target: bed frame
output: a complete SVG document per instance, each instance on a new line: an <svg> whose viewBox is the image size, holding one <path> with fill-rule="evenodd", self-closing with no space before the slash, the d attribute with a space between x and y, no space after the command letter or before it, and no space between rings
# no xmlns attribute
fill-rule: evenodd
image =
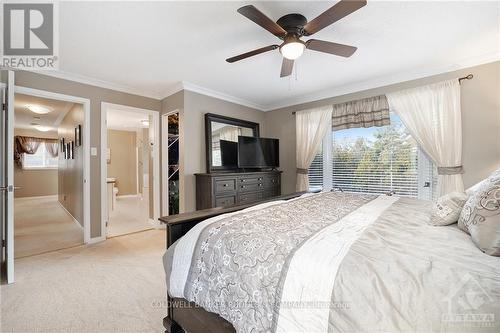
<svg viewBox="0 0 500 333"><path fill-rule="evenodd" d="M172 298L167 295L167 316L162 320L167 333L180 333L184 332L195 333L235 333L234 327L227 321L216 314L207 311L193 303L181 298ZM297 193L275 197L273 199L245 205L224 208L220 207L179 214L159 218L160 222L165 224L167 229L166 238L167 248L187 233L187 232L197 224L209 218L228 213L234 212L266 202L278 200L289 200L301 196L307 192L299 192Z"/></svg>

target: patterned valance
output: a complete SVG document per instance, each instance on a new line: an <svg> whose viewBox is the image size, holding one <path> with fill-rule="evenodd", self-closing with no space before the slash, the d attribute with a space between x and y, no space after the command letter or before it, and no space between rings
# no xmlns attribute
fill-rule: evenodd
<svg viewBox="0 0 500 333"><path fill-rule="evenodd" d="M19 136L15 136L14 155L14 161L20 166L22 166L22 154L35 154L37 151L41 143L46 143L46 148L50 155L54 158L58 156L58 139L39 138L35 137Z"/></svg>
<svg viewBox="0 0 500 333"><path fill-rule="evenodd" d="M332 122L332 130L338 130L351 128L368 127L378 127L385 126L390 124L389 106L385 95L383 95L374 97L333 105Z"/></svg>

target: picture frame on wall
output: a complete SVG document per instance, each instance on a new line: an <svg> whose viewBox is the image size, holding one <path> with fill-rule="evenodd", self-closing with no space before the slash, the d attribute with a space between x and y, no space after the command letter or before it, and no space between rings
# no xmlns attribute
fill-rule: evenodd
<svg viewBox="0 0 500 333"><path fill-rule="evenodd" d="M70 159L72 158L71 153L71 146L70 142L67 142L66 145L66 152L65 157L66 159Z"/></svg>
<svg viewBox="0 0 500 333"><path fill-rule="evenodd" d="M65 142L64 138L61 138L60 141L60 151L61 153L65 153Z"/></svg>
<svg viewBox="0 0 500 333"><path fill-rule="evenodd" d="M70 144L71 150L70 148L71 154L71 159L75 159L74 149L75 147L75 142L71 141Z"/></svg>
<svg viewBox="0 0 500 333"><path fill-rule="evenodd" d="M80 124L75 127L75 132L74 137L75 135L74 142L74 146L78 147L81 146L81 126Z"/></svg>

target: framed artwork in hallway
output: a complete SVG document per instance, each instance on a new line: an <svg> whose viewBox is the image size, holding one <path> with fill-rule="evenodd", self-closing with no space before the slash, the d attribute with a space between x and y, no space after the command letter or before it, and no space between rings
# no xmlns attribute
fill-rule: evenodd
<svg viewBox="0 0 500 333"><path fill-rule="evenodd" d="M80 124L75 127L75 136L74 140L75 144L73 144L77 147L81 146L81 126Z"/></svg>

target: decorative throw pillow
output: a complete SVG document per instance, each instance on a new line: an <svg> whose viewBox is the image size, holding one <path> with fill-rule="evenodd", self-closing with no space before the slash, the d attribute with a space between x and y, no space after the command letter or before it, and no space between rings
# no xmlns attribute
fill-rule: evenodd
<svg viewBox="0 0 500 333"><path fill-rule="evenodd" d="M494 256L500 256L500 172L495 172L485 181L484 181L474 194L468 199L461 213L458 223L459 228L470 234L474 243L485 253Z"/></svg>
<svg viewBox="0 0 500 333"><path fill-rule="evenodd" d="M432 210L431 221L432 224L438 226L444 226L452 224L457 222L459 218L461 212L468 198L467 194L459 192L453 192L440 197L434 205Z"/></svg>

